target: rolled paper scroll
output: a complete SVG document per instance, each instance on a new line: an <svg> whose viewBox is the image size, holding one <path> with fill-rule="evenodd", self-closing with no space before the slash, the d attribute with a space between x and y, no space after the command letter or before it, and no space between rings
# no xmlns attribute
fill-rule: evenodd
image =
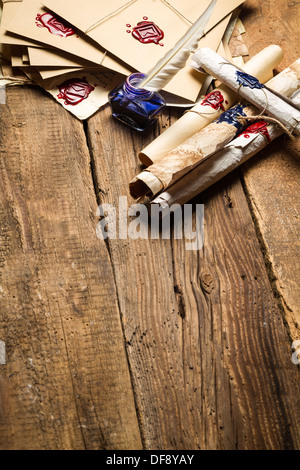
<svg viewBox="0 0 300 470"><path fill-rule="evenodd" d="M191 109L139 153L139 158L144 165L148 166L155 162L182 143L194 134L213 121L225 110L230 108L239 101L238 95L226 86L222 84ZM273 70L281 61L283 57L282 49L276 45L270 45L251 58L243 67L244 71L253 75L265 84L273 75Z"/></svg>
<svg viewBox="0 0 300 470"><path fill-rule="evenodd" d="M163 214L169 210L172 205L177 204L183 205L214 184L255 155L276 138L283 134L283 129L275 124L269 124L262 120L250 125L244 132L221 150L212 155L211 157L201 163L194 169L165 191L160 194L151 202L150 206L159 205ZM298 90L293 100L296 103L300 103L300 94Z"/></svg>
<svg viewBox="0 0 300 470"><path fill-rule="evenodd" d="M242 132L243 128L246 124L246 120L240 120L241 117L247 117L256 116L260 112L252 105L238 105L222 113L217 120L207 126L188 139L182 144L163 157L156 163L146 169L132 180L130 184L130 192L133 197L137 199L145 196L152 197L165 190L205 159L222 148L235 138L236 134ZM279 74L267 83L274 90L281 93L291 94L299 88L300 70L300 58L297 62L282 72L284 81L281 74Z"/></svg>
<svg viewBox="0 0 300 470"><path fill-rule="evenodd" d="M156 163L152 165L133 179L130 184L130 193L133 198L138 199L146 196L151 198L169 186L173 184L203 160L227 144L246 127L246 121L239 120L239 117L250 117L256 115L258 110L253 106L239 104L221 114L219 118L188 139L181 145L163 157Z"/></svg>
<svg viewBox="0 0 300 470"><path fill-rule="evenodd" d="M221 81L230 88L238 93L240 97L246 100L254 105L265 114L275 119L284 125L287 130L300 136L300 111L266 87L255 77L239 69L234 65L209 48L201 48L193 55L192 59L196 62L197 66Z"/></svg>

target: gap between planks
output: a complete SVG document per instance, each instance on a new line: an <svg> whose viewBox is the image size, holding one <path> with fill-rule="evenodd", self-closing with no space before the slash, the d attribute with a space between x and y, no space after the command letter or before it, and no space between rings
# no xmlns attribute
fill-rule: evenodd
<svg viewBox="0 0 300 470"><path fill-rule="evenodd" d="M124 346L130 379L136 413L140 434L142 445L144 450L146 449L145 440L140 412L137 403L136 391L135 390L133 378L133 373L131 365L128 354L126 343L126 338L124 325L120 302L119 290L118 288L116 276L115 267L112 259L111 250L108 238L104 240L105 244L111 264L116 293L116 297L122 330L123 337L124 341ZM90 159L90 165L91 177L93 184L95 199L98 207L102 203L101 198L101 189L97 190L97 181L95 169L95 162L88 133L88 120L83 120L83 129L86 139L86 144Z"/></svg>

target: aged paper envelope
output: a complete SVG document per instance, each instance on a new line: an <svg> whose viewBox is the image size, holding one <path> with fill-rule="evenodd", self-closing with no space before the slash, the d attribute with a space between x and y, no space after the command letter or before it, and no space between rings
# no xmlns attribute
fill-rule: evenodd
<svg viewBox="0 0 300 470"><path fill-rule="evenodd" d="M75 56L73 56L60 50L51 49L36 47L27 47L30 65L35 66L60 67L90 67L96 64ZM128 73L126 69L124 69L124 73Z"/></svg>
<svg viewBox="0 0 300 470"><path fill-rule="evenodd" d="M70 73L78 72L82 72L83 68L82 67L78 68L61 68L55 67L49 68L45 67L41 67L37 69L37 70L42 79L45 80L51 79L62 76L62 75L66 75Z"/></svg>
<svg viewBox="0 0 300 470"><path fill-rule="evenodd" d="M102 2L89 0L88 2L89 8L83 8L83 3L79 0L43 0L43 4L88 35L103 47L137 70L147 73L176 43L185 33L191 25L205 10L210 3L210 0L185 0L184 2L177 0L137 0L128 2L127 6L114 14L107 17L102 12ZM206 33L243 2L243 0L218 0L206 30ZM77 13L81 8L81 15ZM76 18L74 13L77 9Z"/></svg>
<svg viewBox="0 0 300 470"><path fill-rule="evenodd" d="M0 35L0 43L2 44L21 45L25 45L34 44L34 42L31 42L29 39L18 36L10 35L6 30L7 25L8 25L14 16L17 10L22 2L22 0L16 1L3 0L3 8L1 20Z"/></svg>
<svg viewBox="0 0 300 470"><path fill-rule="evenodd" d="M94 12L93 18L94 22L92 28L83 10L81 17L74 17L74 10L80 9L80 0L72 1L73 10L67 7L71 3L67 0L63 3L56 0L44 0L45 4L67 20L76 24L79 29L86 31L88 35L115 55L139 71L147 73L167 51L171 49L179 39L183 36L190 26L202 13L210 3L210 0L200 2L196 0L188 0L184 2L177 0L173 0L166 2L162 0L138 0L131 2L117 13L99 22L103 17L101 13L100 3L96 1L90 2ZM207 34L199 43L199 48L209 44L216 51L221 41L230 17L231 11L241 4L244 0L218 0L212 16L206 28ZM192 102L196 100L204 78L192 72L188 65L176 75L164 89L168 92ZM134 34L137 24L142 23L142 28L147 27L142 33L149 32L147 28L155 32L157 27L160 38L155 41L145 43L135 38Z"/></svg>
<svg viewBox="0 0 300 470"><path fill-rule="evenodd" d="M25 67L24 71L28 77L44 89L60 104L68 111L81 120L87 119L100 109L104 105L108 102L108 92L125 79L126 77L112 71L103 70L96 74L85 71L75 72L66 76L62 76L51 80L43 81L36 70L28 70Z"/></svg>
<svg viewBox="0 0 300 470"><path fill-rule="evenodd" d="M79 28L84 34L88 28L96 22L109 18L121 9L134 3L138 0L79 0L49 1L49 6L47 1L42 0L41 3L48 8L59 15L73 25Z"/></svg>
<svg viewBox="0 0 300 470"><path fill-rule="evenodd" d="M190 66L191 59L189 59L186 66L177 73L165 87L164 90L168 92L186 99L191 102L195 102L198 96L200 90L206 78L206 74L201 74L192 69ZM207 33L199 42L199 47L209 47L216 51L218 50L225 30L231 17L231 13L212 30Z"/></svg>
<svg viewBox="0 0 300 470"><path fill-rule="evenodd" d="M10 22L6 26L7 31L55 48L59 49L99 65L101 65L121 73L124 73L124 66L107 55L106 51L83 34L77 31L70 26L46 11L42 6L40 2L36 0L24 0L21 2L16 2L19 6ZM4 43L9 43L5 36L2 41Z"/></svg>
<svg viewBox="0 0 300 470"><path fill-rule="evenodd" d="M76 68L93 68L91 67L99 68L99 65L93 63L67 53L61 50L55 49L49 49L38 47L27 47L30 65L33 66L40 67L38 68L44 67L69 68L67 67ZM132 71L120 62L117 67L117 72L125 75L129 75ZM110 55L107 54L105 63L107 68L111 69L116 71L115 60L111 59Z"/></svg>
<svg viewBox="0 0 300 470"><path fill-rule="evenodd" d="M10 59L12 67L20 67L29 66L29 61L27 64L24 60L22 54L22 46L12 46L11 49L11 55Z"/></svg>
<svg viewBox="0 0 300 470"><path fill-rule="evenodd" d="M206 77L206 74L200 74L190 67L188 62L188 66L178 72L178 73L164 90L168 92L168 94L164 96L168 104L173 106L184 105L189 105L195 102ZM212 47L216 50L219 50L222 40L224 30L227 26L231 15L229 15L221 22L200 41L202 47ZM61 68L53 67L51 68L39 67L38 71L43 79L47 79L75 71L76 70L69 70L66 68ZM182 84L188 81L189 87L183 90ZM53 59L55 60L55 52L49 51L49 55L52 54L54 55ZM36 48L28 48L30 57L31 59L30 51ZM42 51L37 49L36 51L37 55ZM182 97L178 101L178 97Z"/></svg>

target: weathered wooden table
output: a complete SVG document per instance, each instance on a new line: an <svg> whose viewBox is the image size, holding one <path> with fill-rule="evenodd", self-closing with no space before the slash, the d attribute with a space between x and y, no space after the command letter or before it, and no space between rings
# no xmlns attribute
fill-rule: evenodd
<svg viewBox="0 0 300 470"><path fill-rule="evenodd" d="M283 136L241 168L194 200L205 205L205 244L201 251L185 251L185 240L100 240L96 235L98 204L108 203L118 206L118 197L128 195L128 183L140 166L136 153L180 116L180 112L165 113L155 128L140 135L112 119L108 105L85 123L78 121L37 87L8 89L7 105L1 105L0 240L0 339L6 345L6 364L0 365L0 449L156 449L300 449L300 367L292 362L292 342L300 339L299 282L299 143ZM251 56L273 42L283 47L285 56L277 71L289 66L299 55L299 2L247 0L241 16L246 28L245 40Z"/></svg>

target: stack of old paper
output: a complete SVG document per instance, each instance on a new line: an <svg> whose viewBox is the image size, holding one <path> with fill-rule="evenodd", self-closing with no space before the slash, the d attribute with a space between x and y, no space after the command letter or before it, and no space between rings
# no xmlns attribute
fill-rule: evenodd
<svg viewBox="0 0 300 470"><path fill-rule="evenodd" d="M3 8L0 32L1 55L7 60L13 69L18 68L28 77L48 92L66 109L80 119L86 119L107 102L108 92L124 80L126 76L136 71L147 73L176 43L209 6L211 0L187 0L183 2L179 0L98 0L42 0L3 0ZM238 9L244 0L218 0L205 30L205 34L199 43L199 47L208 47L232 61L228 46L228 42L237 24ZM168 104L178 106L192 106L200 95L207 91L207 75L195 72L190 66L188 61L186 66L175 75L162 92Z"/></svg>

